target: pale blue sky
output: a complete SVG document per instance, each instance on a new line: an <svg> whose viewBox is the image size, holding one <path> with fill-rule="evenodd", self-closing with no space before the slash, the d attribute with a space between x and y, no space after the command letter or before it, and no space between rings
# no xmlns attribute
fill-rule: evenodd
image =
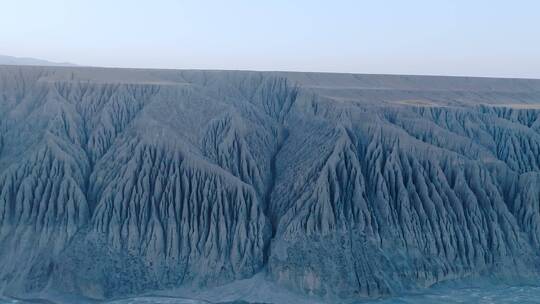
<svg viewBox="0 0 540 304"><path fill-rule="evenodd" d="M525 77L540 78L540 1L526 0L471 0L439 1L435 0L367 1L270 0L264 1L226 0L155 0L151 1L123 0L1 0L0 5L0 54L33 57L55 61L67 61L83 65L131 67L324 71L370 73L465 75L478 76Z"/></svg>

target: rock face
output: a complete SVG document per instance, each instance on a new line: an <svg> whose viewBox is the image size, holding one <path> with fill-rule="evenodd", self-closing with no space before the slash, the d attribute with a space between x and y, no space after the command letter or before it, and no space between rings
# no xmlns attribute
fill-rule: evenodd
<svg viewBox="0 0 540 304"><path fill-rule="evenodd" d="M50 290L95 298L109 298L186 285L200 287L216 286L265 272L268 278L289 289L329 299L369 297L399 293L450 280L490 277L501 279L539 279L540 270L540 80L330 74L135 70L82 68L0 67L0 285L4 293L21 294Z"/></svg>

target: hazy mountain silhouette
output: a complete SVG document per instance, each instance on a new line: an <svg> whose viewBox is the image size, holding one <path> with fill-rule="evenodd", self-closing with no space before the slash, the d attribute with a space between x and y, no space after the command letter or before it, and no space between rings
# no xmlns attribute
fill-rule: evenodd
<svg viewBox="0 0 540 304"><path fill-rule="evenodd" d="M60 62L53 62L41 59L25 57L17 57L2 55L0 55L0 65L13 65L36 66L76 66L78 65L66 62L58 63Z"/></svg>

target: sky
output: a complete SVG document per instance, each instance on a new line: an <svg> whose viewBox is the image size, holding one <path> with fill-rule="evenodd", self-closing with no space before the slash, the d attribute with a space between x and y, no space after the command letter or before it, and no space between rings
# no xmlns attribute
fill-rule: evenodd
<svg viewBox="0 0 540 304"><path fill-rule="evenodd" d="M534 78L540 78L540 1L534 0L401 0L355 0L265 0L147 0L0 0L0 54L21 57L28 57L93 66L150 68L313 71L391 74L454 75Z"/></svg>

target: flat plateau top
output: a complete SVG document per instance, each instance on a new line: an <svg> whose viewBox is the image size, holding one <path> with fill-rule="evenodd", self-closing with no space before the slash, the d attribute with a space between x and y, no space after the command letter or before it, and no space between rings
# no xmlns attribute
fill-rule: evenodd
<svg viewBox="0 0 540 304"><path fill-rule="evenodd" d="M78 82L135 84L144 85L213 87L246 82L259 78L274 77L284 78L301 88L338 101L352 101L364 104L375 104L386 103L421 106L488 104L523 108L536 107L540 102L540 79L491 78L471 77L436 76L357 74L333 73L295 72L220 71L216 70L173 70L79 67L0 66L0 77L4 78L18 74L24 77L38 78L40 82Z"/></svg>

